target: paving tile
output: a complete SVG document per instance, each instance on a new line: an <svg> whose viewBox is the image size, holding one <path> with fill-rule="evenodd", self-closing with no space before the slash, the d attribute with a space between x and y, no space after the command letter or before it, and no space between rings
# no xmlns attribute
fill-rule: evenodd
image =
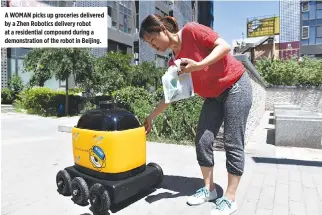
<svg viewBox="0 0 322 215"><path fill-rule="evenodd" d="M253 187L251 186L248 191L245 197L245 201L246 200L252 199L259 200L261 194L262 188L260 187Z"/></svg>
<svg viewBox="0 0 322 215"><path fill-rule="evenodd" d="M283 184L288 184L289 182L289 170L285 169L278 169L277 174L277 178L276 183Z"/></svg>
<svg viewBox="0 0 322 215"><path fill-rule="evenodd" d="M257 208L258 209L260 209L273 210L274 202L274 196L261 196L258 203Z"/></svg>
<svg viewBox="0 0 322 215"><path fill-rule="evenodd" d="M315 185L315 184L313 180L312 174L308 173L304 173L302 172L301 174L301 178L303 187L310 188L316 188Z"/></svg>
<svg viewBox="0 0 322 215"><path fill-rule="evenodd" d="M286 184L277 184L276 187L274 203L277 204L281 205L288 206L289 200L289 186Z"/></svg>
<svg viewBox="0 0 322 215"><path fill-rule="evenodd" d="M273 197L274 199L275 193L275 187L267 186L263 186L261 193L261 198L262 196L269 197Z"/></svg>
<svg viewBox="0 0 322 215"><path fill-rule="evenodd" d="M243 213L255 214L256 212L258 201L258 199L245 199L245 200L240 208L240 212Z"/></svg>
<svg viewBox="0 0 322 215"><path fill-rule="evenodd" d="M297 170L295 171L291 171L289 172L290 176L289 177L290 181L302 182L301 181L301 172Z"/></svg>
<svg viewBox="0 0 322 215"><path fill-rule="evenodd" d="M305 208L305 204L300 202L298 202L290 201L290 207L289 205L290 211L289 215L305 215L307 214Z"/></svg>
<svg viewBox="0 0 322 215"><path fill-rule="evenodd" d="M265 177L265 174L263 173L257 173L255 172L252 177L252 179L251 183L252 187L260 187L260 189L263 185Z"/></svg>
<svg viewBox="0 0 322 215"><path fill-rule="evenodd" d="M319 212L321 212L322 208L322 202L319 198L319 195L317 189L305 188L303 188L304 198L305 206L307 214L312 215L310 214L315 214Z"/></svg>
<svg viewBox="0 0 322 215"><path fill-rule="evenodd" d="M287 215L289 214L289 210L288 206L276 204L274 204L274 207L272 215Z"/></svg>
<svg viewBox="0 0 322 215"><path fill-rule="evenodd" d="M265 175L265 180L264 178L263 186L268 186L275 187L276 185L276 181L277 175L276 177L277 173L275 172L271 173L269 173Z"/></svg>
<svg viewBox="0 0 322 215"><path fill-rule="evenodd" d="M272 215L272 210L262 209L258 209L256 213L256 215Z"/></svg>
<svg viewBox="0 0 322 215"><path fill-rule="evenodd" d="M303 183L299 182L292 181L291 183L290 181L289 192L289 200L292 201L299 202L303 202L304 200L303 195L304 195L303 191L302 184Z"/></svg>

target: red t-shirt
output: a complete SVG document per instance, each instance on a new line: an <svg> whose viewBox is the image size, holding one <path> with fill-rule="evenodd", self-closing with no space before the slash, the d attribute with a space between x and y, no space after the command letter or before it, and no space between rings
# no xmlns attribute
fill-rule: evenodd
<svg viewBox="0 0 322 215"><path fill-rule="evenodd" d="M195 93L204 98L211 97L217 97L238 80L245 70L244 65L229 53L218 61L200 71L195 71L191 73ZM182 42L181 49L175 59L188 58L199 62L208 56L213 49L214 43L219 36L215 31L208 27L195 22L190 22L185 25L181 31L181 38ZM170 59L169 66L174 64L173 59Z"/></svg>

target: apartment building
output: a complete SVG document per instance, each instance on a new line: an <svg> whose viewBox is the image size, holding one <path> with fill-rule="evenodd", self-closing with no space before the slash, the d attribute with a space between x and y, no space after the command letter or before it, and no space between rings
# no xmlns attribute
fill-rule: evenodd
<svg viewBox="0 0 322 215"><path fill-rule="evenodd" d="M143 1L139 3L139 14L138 19L140 24L144 18L151 14L158 14L162 16L171 16L175 17L177 21L180 29L188 22L192 21L195 14L192 8L192 1L168 1L165 0L161 1ZM155 51L145 42L138 39L137 40L139 48L139 53L137 53L138 58L137 60L138 62L151 61L156 61L157 66L161 66L162 67L166 66L170 56L170 52L163 53L159 53Z"/></svg>
<svg viewBox="0 0 322 215"><path fill-rule="evenodd" d="M108 13L108 29L108 47L104 48L97 48L93 49L93 54L97 56L103 56L106 52L113 51L119 51L123 53L132 54L133 52L134 35L136 31L136 12L135 1L132 0L128 1L101 1L88 0L84 1L75 1L74 7L107 7Z"/></svg>
<svg viewBox="0 0 322 215"><path fill-rule="evenodd" d="M3 88L7 87L7 82L8 84L7 79L7 49L5 48L1 48L1 88ZM1 1L1 7L6 7L6 1Z"/></svg>
<svg viewBox="0 0 322 215"><path fill-rule="evenodd" d="M300 4L299 0L280 0L280 42L283 43L298 41L300 41Z"/></svg>
<svg viewBox="0 0 322 215"><path fill-rule="evenodd" d="M301 39L300 53L302 56L305 55L318 58L322 58L322 1L302 1L301 4L300 22L301 30L301 36L300 41Z"/></svg>

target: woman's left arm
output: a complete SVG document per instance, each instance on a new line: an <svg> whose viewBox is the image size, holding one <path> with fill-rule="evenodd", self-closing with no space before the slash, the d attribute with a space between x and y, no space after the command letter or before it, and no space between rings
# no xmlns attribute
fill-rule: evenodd
<svg viewBox="0 0 322 215"><path fill-rule="evenodd" d="M198 23L190 23L186 25L184 33L188 40L194 41L197 45L203 46L210 50L212 50L209 55L199 62L197 62L191 59L183 58L181 59L185 65L182 66L182 73L188 72L199 71L212 64L219 60L231 51L229 44L223 39L212 29L206 26L202 25Z"/></svg>
<svg viewBox="0 0 322 215"><path fill-rule="evenodd" d="M214 47L210 54L205 58L201 61L197 63L199 68L202 69L218 61L219 60L231 51L231 49L229 45L224 39L220 38L219 38L214 41Z"/></svg>

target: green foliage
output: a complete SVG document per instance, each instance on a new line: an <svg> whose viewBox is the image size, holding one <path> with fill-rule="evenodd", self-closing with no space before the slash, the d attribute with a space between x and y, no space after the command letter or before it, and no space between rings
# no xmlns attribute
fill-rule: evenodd
<svg viewBox="0 0 322 215"><path fill-rule="evenodd" d="M68 89L69 94L72 93L70 94L75 94L82 93L84 90L81 88L70 88L71 89Z"/></svg>
<svg viewBox="0 0 322 215"><path fill-rule="evenodd" d="M14 75L9 79L8 84L8 88L13 91L14 94L18 94L19 92L23 90L24 86L23 82L20 76L16 75Z"/></svg>
<svg viewBox="0 0 322 215"><path fill-rule="evenodd" d="M157 89L161 84L161 78L165 71L164 72L165 68L156 67L156 65L152 62L142 62L141 64L133 66L133 71L130 78L131 80L131 85L134 86L138 87L142 87L146 89L149 89L149 87L153 86Z"/></svg>
<svg viewBox="0 0 322 215"><path fill-rule="evenodd" d="M94 68L93 79L93 85L91 86L95 92L99 92L105 94L110 94L116 90L130 85L130 75L132 71L132 67L130 65L131 60L131 56L113 52L108 52L102 57L96 59Z"/></svg>
<svg viewBox="0 0 322 215"><path fill-rule="evenodd" d="M51 49L49 53L48 53L52 58L51 62L49 63L50 67L54 74L57 80L67 80L70 76L74 77L76 84L79 84L83 88L90 87L92 79L94 58L91 54L89 49L77 48L54 48L56 49Z"/></svg>
<svg viewBox="0 0 322 215"><path fill-rule="evenodd" d="M9 79L8 83L8 87L1 90L1 103L6 104L12 104L13 102L16 98L17 94L23 90L24 86L23 82L20 76L14 75Z"/></svg>
<svg viewBox="0 0 322 215"><path fill-rule="evenodd" d="M13 91L7 88L2 88L1 91L1 103L4 104L12 104L12 103L14 99L14 95Z"/></svg>
<svg viewBox="0 0 322 215"><path fill-rule="evenodd" d="M49 66L49 62L52 60L50 54L49 56L50 49L46 48L34 48L29 51L25 57L23 63L23 67L22 65L23 72L29 72L31 73L31 77L29 81L29 85L32 86L38 86L43 87L46 81L52 78L53 74Z"/></svg>
<svg viewBox="0 0 322 215"><path fill-rule="evenodd" d="M112 93L112 95L114 102L118 107L126 109L132 112L135 112L135 106L138 105L138 107L140 102L147 102L144 104L152 104L149 100L150 97L148 91L147 91L143 88L141 88L129 86L130 87L125 87L121 89L117 90ZM144 118L140 118L140 122L141 121L145 119L146 115L142 117ZM147 115L150 112L146 112Z"/></svg>
<svg viewBox="0 0 322 215"><path fill-rule="evenodd" d="M315 59L311 59L306 57L304 57L302 61L297 61L295 58L290 60L276 60L266 59L257 61L255 66L259 73L263 78L266 82L272 85L299 86L318 86L316 87L322 86L322 73L321 75L322 67L322 60Z"/></svg>
<svg viewBox="0 0 322 215"><path fill-rule="evenodd" d="M65 92L61 90L57 90L55 91L51 89L43 87L36 87L34 88L28 89L21 91L18 95L17 100L14 104L15 107L27 110L27 113L40 115L45 116L57 116L61 114L59 111L59 104L65 105ZM69 97L70 108L70 112L76 114L78 110L78 104L80 104L81 98L78 96L71 94Z"/></svg>
<svg viewBox="0 0 322 215"><path fill-rule="evenodd" d="M195 136L197 123L199 116L202 103L202 99L196 96L190 99L176 102L169 106L164 113L158 116L153 123L153 129L149 137L151 140L171 140L177 143L190 143L194 140ZM113 93L113 97L115 102L118 107L123 108L131 112L137 116L141 124L143 125L145 119L151 112L163 97L163 92L161 87L156 91L151 94L147 92L144 88L132 87L127 87L122 89L118 90Z"/></svg>

